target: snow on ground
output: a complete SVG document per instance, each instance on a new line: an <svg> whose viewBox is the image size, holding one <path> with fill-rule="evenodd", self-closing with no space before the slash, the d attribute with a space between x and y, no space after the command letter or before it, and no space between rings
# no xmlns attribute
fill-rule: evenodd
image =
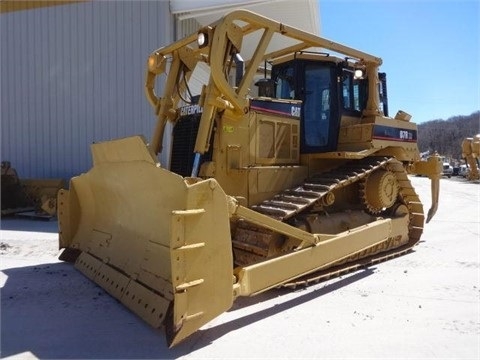
<svg viewBox="0 0 480 360"><path fill-rule="evenodd" d="M82 359L117 358L287 358L464 359L480 359L480 184L466 182L463 178L441 179L441 200L437 215L425 228L421 241L413 253L332 280L299 290L273 290L255 297L237 299L232 309L212 321L184 342L170 350L166 345L163 330L153 329L68 264L58 261L57 223L14 218L2 219L0 245L1 325L1 357L15 359L42 358ZM430 186L427 178L410 177L427 210L430 205Z"/></svg>

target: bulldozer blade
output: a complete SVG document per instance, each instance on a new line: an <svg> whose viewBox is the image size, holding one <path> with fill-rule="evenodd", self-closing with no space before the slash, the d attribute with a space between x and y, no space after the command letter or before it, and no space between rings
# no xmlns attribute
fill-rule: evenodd
<svg viewBox="0 0 480 360"><path fill-rule="evenodd" d="M93 167L86 173L71 179L69 190L61 190L58 195L59 242L61 248L66 248L64 259L76 257L75 267L155 328L165 324L168 345L172 346L194 332L209 321L230 308L233 302L233 267L228 204L229 198L214 179L204 180L184 178L160 167L143 137L136 136L92 145Z"/></svg>

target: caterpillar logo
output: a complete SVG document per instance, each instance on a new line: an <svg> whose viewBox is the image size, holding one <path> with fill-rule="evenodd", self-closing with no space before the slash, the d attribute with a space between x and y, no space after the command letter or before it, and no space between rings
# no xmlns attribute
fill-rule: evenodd
<svg viewBox="0 0 480 360"><path fill-rule="evenodd" d="M196 114L201 114L203 111L203 107L197 104L193 105L190 105L184 106L180 108L180 116L184 116Z"/></svg>
<svg viewBox="0 0 480 360"><path fill-rule="evenodd" d="M301 108L300 104L294 104L282 102L272 101L266 101L256 99L258 100L252 100L250 104L250 109L257 111L279 115L283 116L287 116L297 118L301 118Z"/></svg>

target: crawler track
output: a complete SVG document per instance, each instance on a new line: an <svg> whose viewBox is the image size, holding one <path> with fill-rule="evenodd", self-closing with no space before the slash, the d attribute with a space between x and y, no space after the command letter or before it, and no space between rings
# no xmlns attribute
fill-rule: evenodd
<svg viewBox="0 0 480 360"><path fill-rule="evenodd" d="M287 221L300 214L308 213L315 204L329 204L332 192L361 181L376 170L383 169L393 173L398 183L399 191L396 205L406 205L409 214L408 237L407 242L393 237L380 244L370 248L343 261L335 264L327 269L306 275L283 285L292 288L307 285L341 275L409 252L419 240L423 230L424 218L423 207L409 180L402 163L393 158L377 157L370 157L349 162L337 168L310 178L303 184L292 189L288 189L263 202L252 207L252 209L281 221ZM260 261L268 257L268 249L270 242L275 241L275 233L271 231L254 227L245 222L240 222L233 239L233 246L239 265L244 265L248 262Z"/></svg>

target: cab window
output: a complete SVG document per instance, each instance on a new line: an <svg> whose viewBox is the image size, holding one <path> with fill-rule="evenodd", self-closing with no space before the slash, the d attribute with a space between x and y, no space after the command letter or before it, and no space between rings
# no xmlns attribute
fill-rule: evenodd
<svg viewBox="0 0 480 360"><path fill-rule="evenodd" d="M294 69L291 63L286 66L282 66L279 70L275 78L276 90L275 97L281 99L295 99L295 86Z"/></svg>
<svg viewBox="0 0 480 360"><path fill-rule="evenodd" d="M346 112L350 112L359 113L365 108L366 98L366 88L364 85L364 80L360 79L355 79L353 73L349 71L343 71L342 92L342 99L343 110Z"/></svg>

